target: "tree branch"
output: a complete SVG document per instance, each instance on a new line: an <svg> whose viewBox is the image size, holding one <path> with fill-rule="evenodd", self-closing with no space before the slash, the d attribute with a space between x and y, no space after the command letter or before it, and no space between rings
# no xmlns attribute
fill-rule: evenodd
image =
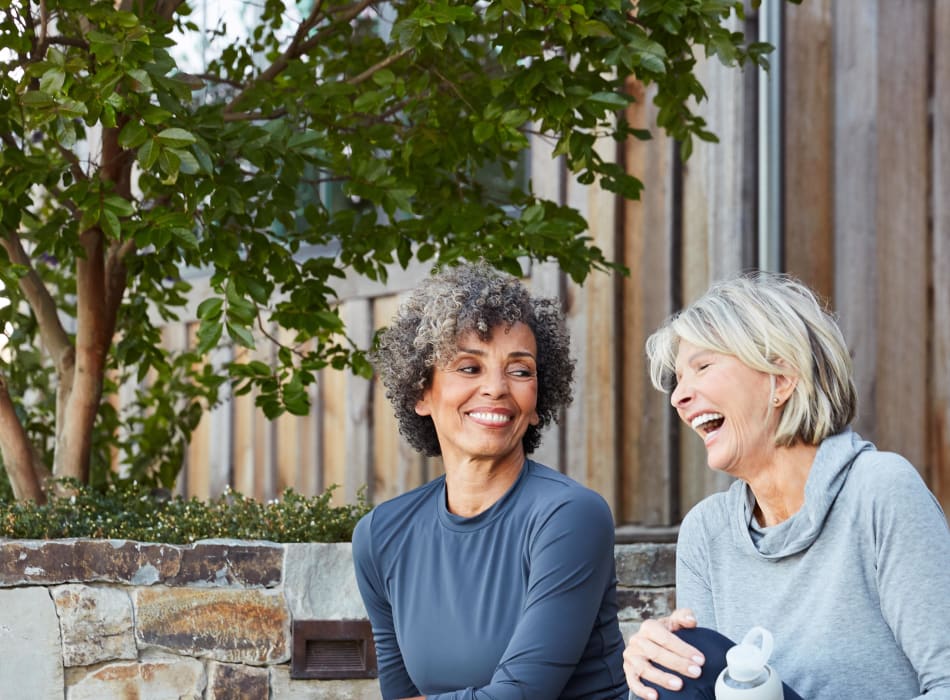
<svg viewBox="0 0 950 700"><path fill-rule="evenodd" d="M9 393L6 379L0 374L0 451L16 500L32 499L39 504L46 503L46 498L37 474L43 469L36 469L33 462L37 454L18 417Z"/></svg>
<svg viewBox="0 0 950 700"><path fill-rule="evenodd" d="M266 114L255 112L225 112L222 119L226 122L266 120L272 120L284 116L288 113L288 109L282 109Z"/></svg>
<svg viewBox="0 0 950 700"><path fill-rule="evenodd" d="M89 48L89 43L81 39L72 37L58 36L54 36L46 39L45 41L45 45L59 45L76 47L88 50Z"/></svg>
<svg viewBox="0 0 950 700"><path fill-rule="evenodd" d="M73 152L59 144L56 145L60 153L69 165L70 171L76 181L84 181L87 179L80 162L78 158Z"/></svg>
<svg viewBox="0 0 950 700"><path fill-rule="evenodd" d="M309 16L302 22L284 53L280 56L266 69L253 80L228 103L223 110L225 115L234 111L238 105L253 88L262 83L270 82L285 69L294 60L304 54L317 45L334 29L332 24L306 40L307 33L321 21L330 15L322 10L323 2L317 2L314 6ZM360 0L347 7L341 8L333 12L336 22L348 22L357 16L367 7L373 4L377 0Z"/></svg>
<svg viewBox="0 0 950 700"><path fill-rule="evenodd" d="M349 78L346 82L347 84L356 85L361 83L368 79L377 72L391 65L412 51L408 48L399 52L380 61L356 76Z"/></svg>
<svg viewBox="0 0 950 700"><path fill-rule="evenodd" d="M27 254L17 233L11 229L0 240L0 244L6 251L11 262L28 268L27 273L19 279L19 287L36 317L42 341L59 372L74 348L70 339L60 321L55 301L33 266L32 262Z"/></svg>
<svg viewBox="0 0 950 700"><path fill-rule="evenodd" d="M157 0L155 8L156 13L161 17L169 21L180 5L183 4L184 0Z"/></svg>

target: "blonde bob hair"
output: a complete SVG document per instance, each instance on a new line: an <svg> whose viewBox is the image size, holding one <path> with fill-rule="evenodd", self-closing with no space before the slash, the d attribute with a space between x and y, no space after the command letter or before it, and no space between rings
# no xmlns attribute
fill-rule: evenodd
<svg viewBox="0 0 950 700"><path fill-rule="evenodd" d="M855 416L857 401L850 354L836 321L807 286L787 275L758 272L741 275L713 284L702 297L671 317L646 341L652 382L657 389L669 393L675 386L675 361L680 340L703 349L734 356L751 368L772 375L795 376L798 380L782 411L775 437L776 446L788 446L800 441L814 445L846 428Z"/></svg>

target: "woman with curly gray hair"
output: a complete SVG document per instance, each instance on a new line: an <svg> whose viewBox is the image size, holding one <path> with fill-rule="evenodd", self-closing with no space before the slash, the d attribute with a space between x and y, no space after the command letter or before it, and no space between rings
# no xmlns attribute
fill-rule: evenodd
<svg viewBox="0 0 950 700"><path fill-rule="evenodd" d="M596 493L527 457L540 443L542 431L570 401L573 368L563 316L557 301L533 297L517 279L481 263L446 268L424 281L400 307L390 326L382 333L372 358L407 442L423 454L443 457L444 476L376 507L358 523L352 540L357 579L373 628L383 698L495 699L626 698L622 666L623 643L617 619L613 518L605 501Z"/></svg>

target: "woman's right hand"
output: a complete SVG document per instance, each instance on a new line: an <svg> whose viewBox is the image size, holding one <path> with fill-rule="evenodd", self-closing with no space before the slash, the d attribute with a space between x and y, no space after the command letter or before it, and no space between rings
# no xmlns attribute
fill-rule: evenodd
<svg viewBox="0 0 950 700"><path fill-rule="evenodd" d="M701 652L672 634L678 629L696 627L697 621L690 609L677 609L670 616L644 621L637 632L629 640L623 655L624 661L624 670L629 688L636 696L649 700L655 700L658 692L642 684L643 679L674 690L682 688L682 679L657 668L654 664L659 664L682 675L695 678L701 674L701 667L705 660Z"/></svg>

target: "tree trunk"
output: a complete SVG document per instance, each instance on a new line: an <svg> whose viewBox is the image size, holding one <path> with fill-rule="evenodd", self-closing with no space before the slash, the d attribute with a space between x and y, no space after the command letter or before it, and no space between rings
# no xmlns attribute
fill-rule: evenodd
<svg viewBox="0 0 950 700"><path fill-rule="evenodd" d="M0 451L15 497L19 500L31 499L40 504L45 503L46 499L38 474L33 446L17 416L4 379L0 376Z"/></svg>
<svg viewBox="0 0 950 700"><path fill-rule="evenodd" d="M107 358L116 327L118 312L127 283L124 256L134 249L130 242L113 241L109 244L101 228L97 226L79 234L84 254L77 261L76 291L77 299L77 328L75 344L75 365L69 368L67 356L60 367L62 393L57 398L57 438L53 473L58 477L71 477L88 484L93 428L102 397ZM102 130L102 178L113 183L117 194L131 199L131 179L132 155L117 144L121 124L115 128Z"/></svg>

